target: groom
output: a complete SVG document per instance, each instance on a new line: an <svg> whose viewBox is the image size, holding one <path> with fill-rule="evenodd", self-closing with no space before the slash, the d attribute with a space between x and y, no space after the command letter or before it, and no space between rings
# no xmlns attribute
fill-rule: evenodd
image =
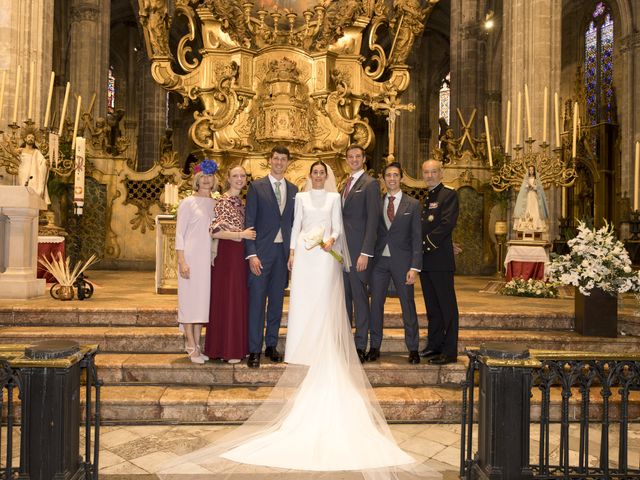
<svg viewBox="0 0 640 480"><path fill-rule="evenodd" d="M247 364L249 368L259 368L263 343L266 305L266 343L265 355L275 362L281 362L283 358L277 347L279 329L282 315L284 291L287 285L288 277L287 263L294 210L294 201L298 188L283 177L290 161L290 152L285 146L276 146L272 149L269 161L270 172L268 176L254 181L249 186L246 199L245 226L255 228L256 240L245 240L246 257L249 261L249 356Z"/></svg>

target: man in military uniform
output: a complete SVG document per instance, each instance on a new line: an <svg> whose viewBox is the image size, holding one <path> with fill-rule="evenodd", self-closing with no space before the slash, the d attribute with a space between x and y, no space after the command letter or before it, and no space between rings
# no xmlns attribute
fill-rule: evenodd
<svg viewBox="0 0 640 480"><path fill-rule="evenodd" d="M428 328L428 345L419 353L431 364L442 365L457 362L458 314L458 310L454 284L454 274L455 266L452 233L456 225L459 212L458 196L455 190L442 184L443 167L440 161L428 160L422 164L422 173L428 192L422 212L423 259L420 276L424 299L427 310Z"/></svg>

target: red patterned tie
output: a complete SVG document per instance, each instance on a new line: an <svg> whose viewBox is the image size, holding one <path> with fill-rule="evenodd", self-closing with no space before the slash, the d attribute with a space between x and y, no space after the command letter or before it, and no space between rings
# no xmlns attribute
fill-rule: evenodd
<svg viewBox="0 0 640 480"><path fill-rule="evenodd" d="M393 221L395 217L394 201L395 197L393 196L389 196L388 198L389 200L387 208L387 216L390 222L394 222Z"/></svg>
<svg viewBox="0 0 640 480"><path fill-rule="evenodd" d="M349 176L346 183L343 193L343 198L346 199L349 193L351 186L352 180L353 182L353 177L351 176Z"/></svg>

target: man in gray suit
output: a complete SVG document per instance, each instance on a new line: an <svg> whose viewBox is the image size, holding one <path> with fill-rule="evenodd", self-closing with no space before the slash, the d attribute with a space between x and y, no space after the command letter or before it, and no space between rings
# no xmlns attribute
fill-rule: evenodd
<svg viewBox="0 0 640 480"><path fill-rule="evenodd" d="M370 349L367 355L367 361L374 361L379 358L382 339L384 306L390 279L393 279L402 310L405 335L405 343L409 351L409 363L416 364L420 363L419 348L419 332L414 293L414 285L422 264L422 235L421 216L422 208L419 201L402 192L400 184L404 172L398 162L387 164L383 172L387 193L382 201L382 211L379 217L377 240L373 267L371 275L371 304Z"/></svg>
<svg viewBox="0 0 640 480"><path fill-rule="evenodd" d="M350 271L344 275L346 305L350 322L353 324L353 316L355 311L355 323L356 331L354 339L358 355L361 362L365 362L370 316L370 309L367 291L367 284L369 279L370 259L374 253L377 226L380 209L380 189L377 181L364 172L365 150L361 145L351 144L346 151L346 162L350 170L350 174L342 192L343 210L342 208L344 230L352 265Z"/></svg>

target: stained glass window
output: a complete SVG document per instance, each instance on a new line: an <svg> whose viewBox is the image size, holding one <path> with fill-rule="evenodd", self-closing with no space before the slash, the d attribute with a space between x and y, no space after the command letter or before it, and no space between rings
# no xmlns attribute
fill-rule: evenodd
<svg viewBox="0 0 640 480"><path fill-rule="evenodd" d="M450 123L450 74L447 74L441 85L439 93L439 118L444 118L449 125Z"/></svg>
<svg viewBox="0 0 640 480"><path fill-rule="evenodd" d="M585 49L584 76L587 110L588 122L592 125L602 122L609 122L616 120L612 118L613 103L613 21L610 10L603 1L596 5L592 15L593 20L589 24L585 32Z"/></svg>
<svg viewBox="0 0 640 480"><path fill-rule="evenodd" d="M108 71L108 78L107 105L109 113L113 113L115 110L115 77L113 71L113 67L110 67Z"/></svg>

